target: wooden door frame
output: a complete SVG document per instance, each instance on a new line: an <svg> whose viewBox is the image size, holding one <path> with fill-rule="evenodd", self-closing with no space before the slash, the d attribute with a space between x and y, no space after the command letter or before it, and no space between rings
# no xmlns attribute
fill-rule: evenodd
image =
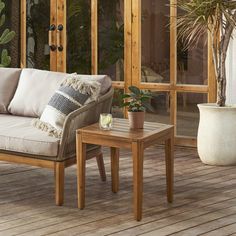
<svg viewBox="0 0 236 236"><path fill-rule="evenodd" d="M53 1L57 4L56 8L56 12L57 26L58 29L59 24L63 26L63 30L61 31L57 29L57 44L57 48L61 47L62 45L63 49L61 52L59 49L57 49L57 57L56 55L57 61L57 71L60 72L66 72L67 70L66 66L67 64L67 18L67 4L66 0L50 0ZM60 43L58 41L62 42Z"/></svg>
<svg viewBox="0 0 236 236"><path fill-rule="evenodd" d="M57 0L50 0L51 11L50 18L50 25L54 24L57 28L58 23L57 22ZM57 60L58 62L57 54L57 50L54 51L50 50L50 70L55 71L57 71ZM53 34L55 45L57 44L56 35L56 30Z"/></svg>
<svg viewBox="0 0 236 236"><path fill-rule="evenodd" d="M98 0L91 0L91 70L92 74L97 75L98 73Z"/></svg>

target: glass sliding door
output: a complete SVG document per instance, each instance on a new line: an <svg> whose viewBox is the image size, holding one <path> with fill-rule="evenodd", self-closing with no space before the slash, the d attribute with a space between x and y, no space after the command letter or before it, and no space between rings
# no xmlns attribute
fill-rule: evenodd
<svg viewBox="0 0 236 236"><path fill-rule="evenodd" d="M20 65L20 10L20 1L18 0L3 0L1 1L0 10L0 35L1 39L0 46L0 67L19 67Z"/></svg>
<svg viewBox="0 0 236 236"><path fill-rule="evenodd" d="M198 103L203 103L214 100L214 89L212 86L214 78L211 76L212 64L210 51L207 42L207 34L199 40L197 47L190 50L184 50L184 46L177 42L176 15L181 14L174 5L178 0L132 0L132 69L131 84L151 92L153 96L149 103L153 107L152 111L147 110L146 120L163 123L169 123L175 125L176 144L195 146L199 119L199 114L197 106Z"/></svg>
<svg viewBox="0 0 236 236"><path fill-rule="evenodd" d="M207 34L199 40L197 47L184 51L184 45L177 41L176 16L182 13L175 6L178 0L51 0L21 0L26 8L25 12L26 18L25 30L26 40L26 61L25 66L71 73L76 72L80 74L106 74L112 78L115 91L112 113L117 117L126 117L126 112L119 107L119 95L128 92L128 87L134 85L152 93L152 97L149 102L153 110L147 110L146 117L147 121L166 123L175 125L176 144L195 146L198 121L199 117L197 104L205 102L215 102L215 82L211 51L208 42Z"/></svg>

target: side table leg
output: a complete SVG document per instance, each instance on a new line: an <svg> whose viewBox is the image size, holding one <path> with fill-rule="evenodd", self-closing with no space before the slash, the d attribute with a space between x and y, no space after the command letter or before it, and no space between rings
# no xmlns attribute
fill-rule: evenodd
<svg viewBox="0 0 236 236"><path fill-rule="evenodd" d="M119 149L117 148L111 147L111 170L112 186L112 191L113 193L117 193L119 189Z"/></svg>
<svg viewBox="0 0 236 236"><path fill-rule="evenodd" d="M166 168L166 175L167 193L167 199L169 203L173 202L173 194L174 176L174 131L171 132L171 137L167 140L165 142L165 150Z"/></svg>
<svg viewBox="0 0 236 236"><path fill-rule="evenodd" d="M76 138L76 143L77 163L77 182L78 200L78 208L83 209L85 206L85 173L86 155L86 144L82 143L82 137L81 133L77 133Z"/></svg>
<svg viewBox="0 0 236 236"><path fill-rule="evenodd" d="M132 145L133 165L133 191L134 197L133 195L134 207L134 216L137 221L140 221L142 218L142 207L143 187L143 158L144 152L143 143L135 142L133 142Z"/></svg>

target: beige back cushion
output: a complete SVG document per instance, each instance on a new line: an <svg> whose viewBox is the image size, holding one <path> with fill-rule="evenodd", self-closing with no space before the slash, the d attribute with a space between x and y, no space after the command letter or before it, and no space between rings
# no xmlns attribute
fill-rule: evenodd
<svg viewBox="0 0 236 236"><path fill-rule="evenodd" d="M61 83L65 79L68 74L64 73L47 71L34 69L23 69L20 78L18 86L14 96L8 108L9 112L14 115L34 117L41 117L44 109L55 92L59 88ZM104 75L77 75L83 80L92 80L101 83L101 94L104 94L108 91L112 84L111 80L108 76Z"/></svg>
<svg viewBox="0 0 236 236"><path fill-rule="evenodd" d="M20 78L18 86L15 94L10 104L8 109L10 113L14 115L34 117L40 117L45 107L54 93L59 87L61 83L67 74L58 72L53 72L34 69L23 69Z"/></svg>
<svg viewBox="0 0 236 236"><path fill-rule="evenodd" d="M11 68L0 68L0 113L8 113L7 108L10 102L13 97L16 90L20 75L21 71L21 69Z"/></svg>

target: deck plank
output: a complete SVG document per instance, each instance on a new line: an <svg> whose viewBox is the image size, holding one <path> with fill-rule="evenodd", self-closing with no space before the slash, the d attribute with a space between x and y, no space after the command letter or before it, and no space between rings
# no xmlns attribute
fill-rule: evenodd
<svg viewBox="0 0 236 236"><path fill-rule="evenodd" d="M235 167L218 167L202 165L195 149L177 147L175 154L175 199L173 204L168 204L166 200L164 149L160 146L148 149L145 154L143 219L140 223L133 220L132 205L132 163L130 150L121 150L120 167L120 191L116 194L111 193L110 166L109 150L104 148L104 154L108 180L104 183L100 180L95 160L89 160L87 165L86 188L86 208L82 210L77 210L76 181L76 170L75 166L66 169L65 194L65 204L62 208L54 206L54 194L53 171L22 165L9 164L4 162L0 162L0 236L20 235L28 236L53 235L57 236L90 235L179 235L232 235L236 233L236 176Z"/></svg>

